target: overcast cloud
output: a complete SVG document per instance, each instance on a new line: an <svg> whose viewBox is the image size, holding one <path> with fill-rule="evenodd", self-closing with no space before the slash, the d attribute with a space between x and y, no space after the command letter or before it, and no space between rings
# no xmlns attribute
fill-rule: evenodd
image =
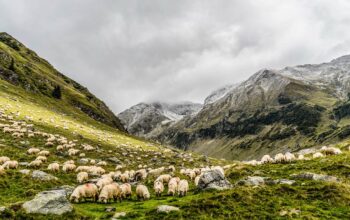
<svg viewBox="0 0 350 220"><path fill-rule="evenodd" d="M229 0L202 0L198 1L164 0L140 1L93 0L0 0L0 31L6 31L35 51L62 72L85 86L92 92L102 99L117 113L141 101L173 101L188 100L196 102L203 102L204 98L213 90L224 85L244 80L261 68L280 68L297 64L325 62L342 55L350 54L350 0L307 0L303 1L283 0L243 0L239 1Z"/></svg>

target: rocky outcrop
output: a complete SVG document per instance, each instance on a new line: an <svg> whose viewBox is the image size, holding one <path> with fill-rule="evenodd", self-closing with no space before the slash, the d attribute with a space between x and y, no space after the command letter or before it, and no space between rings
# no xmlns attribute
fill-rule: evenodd
<svg viewBox="0 0 350 220"><path fill-rule="evenodd" d="M44 214L50 214L61 215L65 213L71 212L73 209L73 207L69 202L66 197L66 191L64 190L54 190L50 191L45 191L40 193L36 195L34 199L29 201L25 202L22 207L27 213Z"/></svg>
<svg viewBox="0 0 350 220"><path fill-rule="evenodd" d="M173 211L177 211L181 210L177 207L166 205L161 205L157 207L157 212L164 213L168 213Z"/></svg>
<svg viewBox="0 0 350 220"><path fill-rule="evenodd" d="M313 180L317 181L334 182L339 182L340 180L336 177L322 174L318 174L307 172L306 173L294 174L291 175L292 178L298 179Z"/></svg>
<svg viewBox="0 0 350 220"><path fill-rule="evenodd" d="M34 179L43 181L47 181L58 180L58 178L52 175L45 172L39 170L35 170L34 172L33 170L31 177Z"/></svg>
<svg viewBox="0 0 350 220"><path fill-rule="evenodd" d="M202 190L212 189L219 190L223 190L230 189L233 187L231 183L227 180L221 172L217 170L211 170L203 173L200 178L198 184L198 188Z"/></svg>

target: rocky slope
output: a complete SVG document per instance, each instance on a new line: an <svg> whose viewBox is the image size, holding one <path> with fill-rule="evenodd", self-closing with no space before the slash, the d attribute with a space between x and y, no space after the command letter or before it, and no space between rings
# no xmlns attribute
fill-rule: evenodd
<svg viewBox="0 0 350 220"><path fill-rule="evenodd" d="M0 78L16 86L22 87L27 91L33 93L41 94L61 102L64 106L66 104L74 109L82 112L86 114L90 117L96 120L124 131L124 128L117 117L114 114L103 102L88 91L89 90L73 80L67 77L55 69L52 65L21 43L7 33L0 32Z"/></svg>
<svg viewBox="0 0 350 220"><path fill-rule="evenodd" d="M118 114L118 116L124 124L127 130L132 134L144 137L150 137L155 136L162 132L165 128L187 116L190 116L195 114L202 108L202 104L193 103L189 102L175 103L169 104L171 103L152 102L154 103L140 103Z"/></svg>
<svg viewBox="0 0 350 220"><path fill-rule="evenodd" d="M280 70L262 69L240 84L223 91L223 95L219 94L215 101L210 101L212 97L208 98L206 104L196 115L182 119L165 130L157 138L165 143L169 143L183 149L189 149L213 156L233 159L250 159L259 157L263 154L289 150L297 150L310 145L325 143L346 138L350 133L349 117L350 109L348 99L350 76L350 56L344 56L327 63L289 67Z"/></svg>

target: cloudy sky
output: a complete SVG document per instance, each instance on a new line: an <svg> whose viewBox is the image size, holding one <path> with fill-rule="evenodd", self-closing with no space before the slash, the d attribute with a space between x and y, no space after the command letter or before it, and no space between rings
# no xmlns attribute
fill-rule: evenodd
<svg viewBox="0 0 350 220"><path fill-rule="evenodd" d="M127 1L107 0L0 0L0 31L6 31L45 58L63 73L81 83L102 99L117 113L138 102L155 100L176 102L182 100L201 102L213 90L224 85L242 81L261 68L278 68L299 64L324 62L345 54L350 54L350 1L346 0L287 0L226 0L190 0L186 1L178 0Z"/></svg>

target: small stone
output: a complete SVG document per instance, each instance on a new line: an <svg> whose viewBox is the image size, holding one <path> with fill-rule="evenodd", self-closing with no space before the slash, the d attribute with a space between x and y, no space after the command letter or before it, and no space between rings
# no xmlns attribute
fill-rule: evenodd
<svg viewBox="0 0 350 220"><path fill-rule="evenodd" d="M280 211L279 214L280 216L284 216L288 215L288 212L284 210Z"/></svg>
<svg viewBox="0 0 350 220"><path fill-rule="evenodd" d="M31 171L27 169L23 169L18 171L20 172L20 173L25 175L29 175Z"/></svg>
<svg viewBox="0 0 350 220"><path fill-rule="evenodd" d="M255 176L248 176L247 178L239 181L238 184L240 185L253 186L257 186L265 184L265 177Z"/></svg>
<svg viewBox="0 0 350 220"><path fill-rule="evenodd" d="M116 210L116 208L114 207L105 207L104 211L105 209L105 212L115 212Z"/></svg>
<svg viewBox="0 0 350 220"><path fill-rule="evenodd" d="M166 213L168 213L172 211L177 211L181 210L177 207L166 205L161 205L157 207L157 212Z"/></svg>
<svg viewBox="0 0 350 220"><path fill-rule="evenodd" d="M126 212L117 212L119 213L115 213L113 217L113 218L118 219L120 217L125 217L126 216Z"/></svg>

